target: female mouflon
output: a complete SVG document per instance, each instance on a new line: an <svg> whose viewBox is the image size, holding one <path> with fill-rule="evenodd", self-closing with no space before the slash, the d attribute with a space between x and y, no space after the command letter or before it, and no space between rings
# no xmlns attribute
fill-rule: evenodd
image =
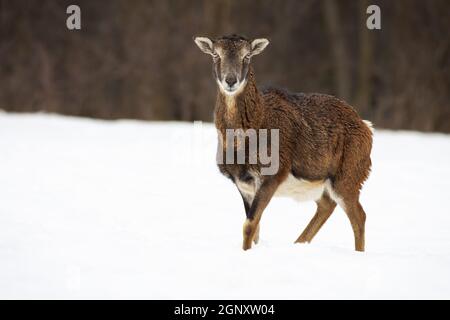
<svg viewBox="0 0 450 320"><path fill-rule="evenodd" d="M261 91L257 88L254 73L250 63L252 57L262 52L269 43L268 39L257 39L250 41L241 36L233 35L212 40L206 37L196 37L195 42L202 51L213 57L213 73L219 88L215 108L215 124L220 136L224 137L226 130L279 130L278 150L279 168L274 174L262 175L263 163L259 160L255 163L249 161L250 152L241 163L219 163L219 170L234 182L243 198L246 214L246 219L243 229L243 250L251 249L252 242L257 243L259 238L259 223L264 210L273 196L289 196L299 200L315 200L317 204L317 211L308 225L295 242L310 242L329 217L338 203L348 216L354 233L355 250L364 252L365 240L365 225L366 215L359 201L360 191L364 182L368 177L371 165L372 129L370 122L363 121L352 107L345 102L329 95L313 93L309 94L291 93L283 89L269 88ZM225 153L227 147L227 143L219 143L219 152ZM244 140L244 149L249 140ZM233 147L238 147L236 143L233 139Z"/></svg>

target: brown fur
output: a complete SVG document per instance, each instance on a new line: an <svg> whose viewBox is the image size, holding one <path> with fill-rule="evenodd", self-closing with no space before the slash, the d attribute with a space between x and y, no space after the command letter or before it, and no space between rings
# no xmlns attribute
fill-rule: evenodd
<svg viewBox="0 0 450 320"><path fill-rule="evenodd" d="M219 89L215 109L215 125L225 138L225 129L279 129L279 172L272 176L259 175L261 164L219 164L220 171L235 182L250 181L258 177L258 187L252 199L247 199L242 193L247 217L243 230L243 249L249 249L253 240L257 241L259 233L259 223L262 213L279 186L291 174L296 178L311 181L329 181L333 190L342 201L342 205L351 223L355 238L355 250L364 251L364 232L366 215L359 201L360 190L370 171L371 163L372 132L368 126L363 122L354 109L345 102L329 95L321 94L295 94L281 89L271 88L261 91L257 88L253 69L248 65L247 83L242 91L234 96L234 103L230 103L229 98ZM296 242L310 242L334 210L336 203L325 190L321 198L317 200L317 212L305 230L298 238ZM227 45L222 45L221 49L226 51L227 47L234 46L233 40L229 40Z"/></svg>

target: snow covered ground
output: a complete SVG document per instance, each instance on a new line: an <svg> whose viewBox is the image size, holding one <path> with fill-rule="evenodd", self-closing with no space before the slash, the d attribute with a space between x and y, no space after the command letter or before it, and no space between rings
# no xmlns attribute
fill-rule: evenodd
<svg viewBox="0 0 450 320"><path fill-rule="evenodd" d="M354 252L352 230L344 212L338 208L310 245L292 244L314 213L315 203L298 203L289 199L275 198L262 216L261 243L248 252L241 251L241 236L244 214L240 196L232 183L218 173L215 163L216 132L210 124L158 123L134 121L109 122L41 114L22 115L0 112L0 298L171 298L175 299L258 298L278 299L346 298L450 298L450 135L407 132L376 131L373 155L373 172L363 190L362 203L367 213L366 253Z"/></svg>

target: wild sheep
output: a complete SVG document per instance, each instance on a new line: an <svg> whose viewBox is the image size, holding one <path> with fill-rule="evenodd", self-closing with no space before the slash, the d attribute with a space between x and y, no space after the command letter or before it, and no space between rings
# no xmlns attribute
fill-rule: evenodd
<svg viewBox="0 0 450 320"><path fill-rule="evenodd" d="M196 37L195 42L202 51L213 57L213 73L219 89L215 109L215 126L224 137L227 129L257 130L266 129L279 129L279 170L273 175L261 175L262 164L258 161L255 165L246 160L244 164L230 163L219 164L220 171L234 182L243 198L246 214L246 219L243 229L243 250L251 249L252 242L257 243L259 238L259 223L263 212L272 197L277 195L294 197L299 200L314 200L317 204L317 211L308 225L295 242L310 242L329 217L338 203L346 213L353 228L356 251L364 251L365 243L365 225L366 215L359 201L360 191L364 181L368 178L371 166L372 130L370 123L361 119L353 108L345 102L330 95L318 94L291 93L285 90L273 88L262 90L257 88L253 69L250 62L252 57L262 52L269 43L268 39L257 39L250 41L241 36L233 35L212 40L206 37ZM226 153L226 144L219 144L220 152Z"/></svg>

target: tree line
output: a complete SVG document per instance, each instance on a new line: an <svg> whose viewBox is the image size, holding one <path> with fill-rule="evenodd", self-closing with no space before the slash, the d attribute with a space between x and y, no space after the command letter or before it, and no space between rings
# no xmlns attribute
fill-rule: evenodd
<svg viewBox="0 0 450 320"><path fill-rule="evenodd" d="M450 36L448 30L450 18L450 2L446 0L421 1L417 0L376 1L328 0L285 0L279 1L259 0L183 0L153 1L139 0L81 1L49 0L34 1L24 0L12 1L0 0L0 109L20 112L45 111L71 115L109 119L126 118L157 120L212 121L216 89L208 57L199 53L192 40L193 35L217 36L236 33L252 38L267 37L271 42L265 53L254 59L257 83L286 87L294 91L328 93L343 98L353 105L364 118L372 120L377 127L431 131L450 132L450 71L449 60ZM66 26L66 7L76 3L81 9L81 30L68 30ZM367 6L377 4L381 10L381 30L366 29Z"/></svg>

